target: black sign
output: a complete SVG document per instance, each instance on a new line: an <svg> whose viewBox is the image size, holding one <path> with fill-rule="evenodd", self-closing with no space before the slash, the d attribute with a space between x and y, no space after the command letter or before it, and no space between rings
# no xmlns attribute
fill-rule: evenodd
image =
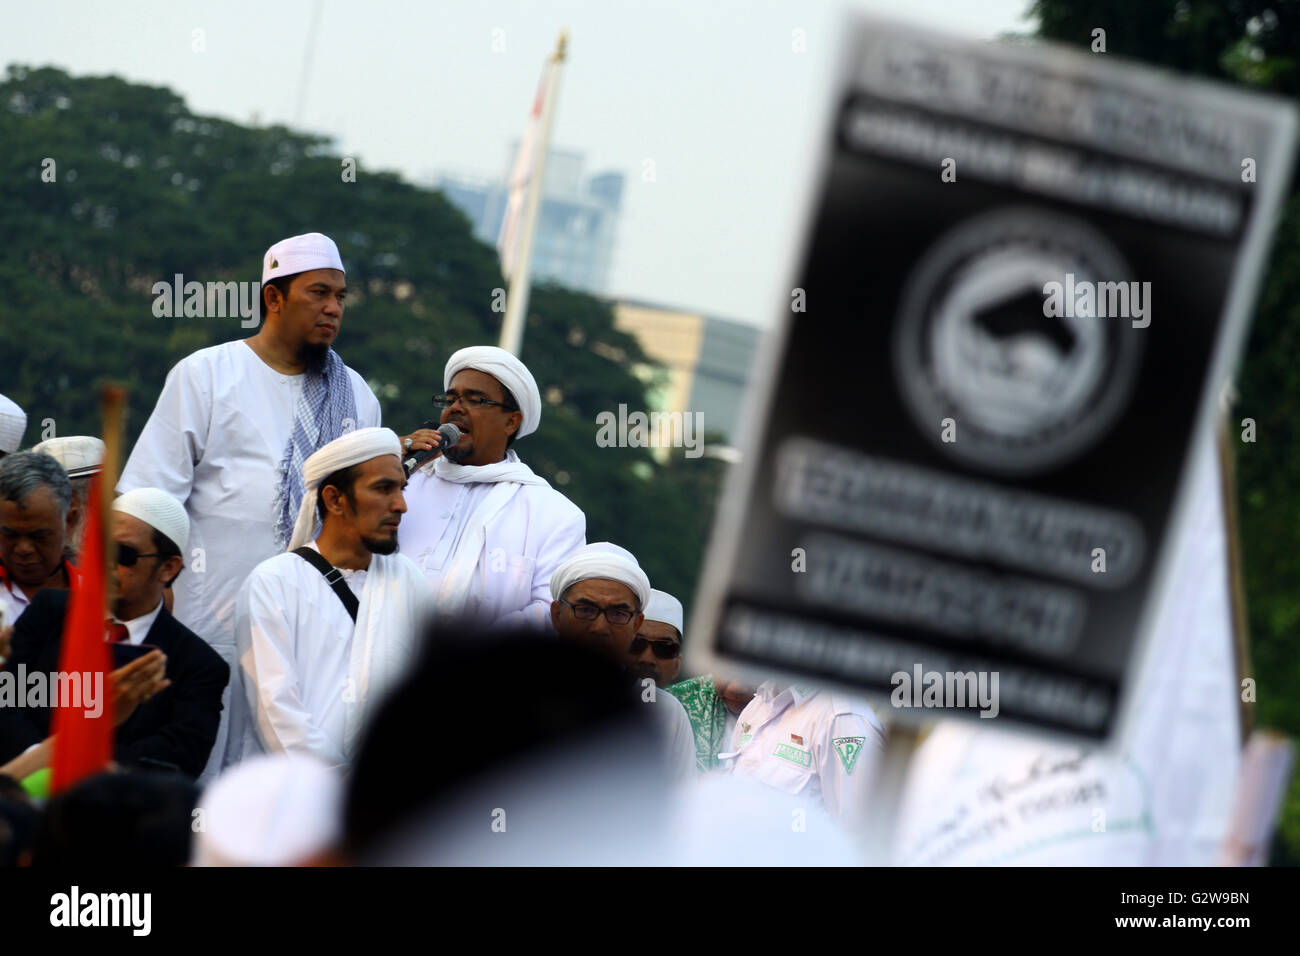
<svg viewBox="0 0 1300 956"><path fill-rule="evenodd" d="M1178 513L1191 443L1209 425L1211 405L1235 363L1292 153L1295 115L1280 102L1141 68L1104 54L968 42L875 23L856 24L804 246L754 396L748 442L720 514L691 631L713 643L690 661L696 668L821 680L895 698L895 718L933 719L932 706L978 713L976 675L996 675L994 712L1007 720L1101 741L1114 732L1167 562L1164 545Z"/></svg>

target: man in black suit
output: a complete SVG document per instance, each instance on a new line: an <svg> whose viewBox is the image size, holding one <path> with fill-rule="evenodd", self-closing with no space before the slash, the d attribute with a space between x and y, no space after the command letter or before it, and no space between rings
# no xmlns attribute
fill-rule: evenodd
<svg viewBox="0 0 1300 956"><path fill-rule="evenodd" d="M115 500L111 524L118 551L117 565L108 577L113 616L105 628L110 641L157 648L108 674L114 693L116 727L114 749L117 763L155 769L174 769L196 779L205 766L219 727L222 694L229 678L229 665L204 641L181 624L163 606L163 590L184 568L181 555L188 541L188 518L182 505L159 489L137 489ZM69 591L46 589L38 592L13 629L11 657L4 669L51 674L57 671ZM0 764L13 760L12 773L28 774L49 761L51 711L50 707L0 707Z"/></svg>

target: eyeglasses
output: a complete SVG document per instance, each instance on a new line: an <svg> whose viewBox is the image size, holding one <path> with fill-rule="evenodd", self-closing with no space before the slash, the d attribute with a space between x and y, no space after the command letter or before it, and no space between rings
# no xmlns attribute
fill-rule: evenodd
<svg viewBox="0 0 1300 956"><path fill-rule="evenodd" d="M642 653L647 645L651 647L655 657L661 659L673 659L680 655L680 644L670 639L652 640L637 635L631 643L629 650L631 655L635 657Z"/></svg>
<svg viewBox="0 0 1300 956"><path fill-rule="evenodd" d="M133 546L119 543L117 546L117 563L122 566L127 567L134 567L140 558L161 557L166 556L161 553L142 554Z"/></svg>
<svg viewBox="0 0 1300 956"><path fill-rule="evenodd" d="M432 399L434 405L439 408L446 408L459 401L463 407L476 409L486 406L497 406L509 408L508 403L491 400L478 395L464 395L460 396L445 394L435 394Z"/></svg>
<svg viewBox="0 0 1300 956"><path fill-rule="evenodd" d="M635 612L629 611L623 608L603 608L589 604L575 605L560 598L560 602L570 608L575 618L584 621L594 621L603 613L610 624L617 625L625 625L635 616Z"/></svg>

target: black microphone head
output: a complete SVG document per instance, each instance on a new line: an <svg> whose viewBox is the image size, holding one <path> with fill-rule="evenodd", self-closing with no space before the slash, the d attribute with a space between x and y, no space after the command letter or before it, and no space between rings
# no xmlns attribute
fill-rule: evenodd
<svg viewBox="0 0 1300 956"><path fill-rule="evenodd" d="M462 436L461 430L453 423L445 423L438 428L439 433L445 437L446 443L446 447L450 447L456 445Z"/></svg>

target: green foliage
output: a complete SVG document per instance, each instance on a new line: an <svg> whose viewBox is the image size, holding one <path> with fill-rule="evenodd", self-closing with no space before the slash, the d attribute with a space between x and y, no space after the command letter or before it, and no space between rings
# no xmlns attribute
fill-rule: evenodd
<svg viewBox="0 0 1300 956"><path fill-rule="evenodd" d="M465 217L438 192L417 187L390 173L359 168L354 182L343 182L341 161L326 139L277 127L253 128L191 113L177 94L108 77L73 77L58 69L9 67L0 96L0 233L11 238L0 249L0 349L3 353L1 390L29 411L28 445L42 439L42 420L54 419L58 435L98 434L97 383L114 379L129 388L128 448L147 419L171 365L197 348L251 335L238 318L160 318L153 313L155 282L260 280L260 255L277 239L312 230L335 238L348 269L349 303L337 348L346 362L366 377L382 403L385 423L404 434L432 415L446 358L458 347L497 342L502 316L493 310L494 290L504 287L495 250L473 238ZM587 512L589 540L613 540L636 552L654 583L690 600L722 466L709 459L658 464L645 449L596 447L596 413L618 407L646 408L645 387L633 371L651 364L633 337L614 328L609 306L589 296L550 285L533 289L522 354L546 396L541 429L516 445L521 457ZM55 159L56 182L42 182L42 160Z"/></svg>
<svg viewBox="0 0 1300 956"><path fill-rule="evenodd" d="M1240 399L1234 410L1238 437L1242 418L1254 418L1258 430L1255 443L1235 442L1243 561L1251 640L1251 675L1257 679L1257 725L1300 735L1300 489L1300 367L1294 359L1300 352L1300 195L1294 182L1280 222L1237 384ZM1107 55L1126 56L1295 98L1300 97L1300 3L1236 0L1226 3L1198 0L1103 1L1040 0L1033 7L1043 38L1088 47L1094 27L1107 29ZM1283 811L1273 862L1300 864L1300 776L1296 774Z"/></svg>

